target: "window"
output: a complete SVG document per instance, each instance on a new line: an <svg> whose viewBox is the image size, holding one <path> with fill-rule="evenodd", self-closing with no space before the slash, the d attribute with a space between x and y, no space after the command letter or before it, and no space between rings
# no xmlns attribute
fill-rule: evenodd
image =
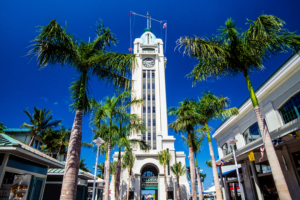
<svg viewBox="0 0 300 200"><path fill-rule="evenodd" d="M156 73L152 72L152 78L155 78L155 74Z"/></svg>
<svg viewBox="0 0 300 200"><path fill-rule="evenodd" d="M246 145L247 144L251 142L260 138L261 136L261 134L259 128L258 123L256 122L247 129L244 131L243 136L245 140Z"/></svg>
<svg viewBox="0 0 300 200"><path fill-rule="evenodd" d="M147 134L143 133L143 141L146 141L146 135Z"/></svg>
<svg viewBox="0 0 300 200"><path fill-rule="evenodd" d="M155 113L155 107L153 107L153 113Z"/></svg>
<svg viewBox="0 0 300 200"><path fill-rule="evenodd" d="M151 119L148 119L148 126L151 126Z"/></svg>
<svg viewBox="0 0 300 200"><path fill-rule="evenodd" d="M148 141L151 141L151 133L149 131L148 136Z"/></svg>
<svg viewBox="0 0 300 200"><path fill-rule="evenodd" d="M150 77L150 71L148 69L147 76L148 80Z"/></svg>
<svg viewBox="0 0 300 200"><path fill-rule="evenodd" d="M285 124L295 119L300 117L300 92L298 92L298 93L291 97L279 110L283 118Z"/></svg>
<svg viewBox="0 0 300 200"><path fill-rule="evenodd" d="M147 107L143 106L143 113L146 113L146 108Z"/></svg>
<svg viewBox="0 0 300 200"><path fill-rule="evenodd" d="M157 120L153 119L153 126L156 126L156 121Z"/></svg>
<svg viewBox="0 0 300 200"><path fill-rule="evenodd" d="M152 83L152 89L155 89L155 83Z"/></svg>
<svg viewBox="0 0 300 200"><path fill-rule="evenodd" d="M155 99L155 95L153 93L152 98L153 102Z"/></svg>
<svg viewBox="0 0 300 200"><path fill-rule="evenodd" d="M146 74L147 73L143 72L143 78L146 78Z"/></svg>
<svg viewBox="0 0 300 200"><path fill-rule="evenodd" d="M146 89L146 83L144 81L143 85L143 89Z"/></svg>
<svg viewBox="0 0 300 200"><path fill-rule="evenodd" d="M150 94L148 94L148 101L150 101Z"/></svg>
<svg viewBox="0 0 300 200"><path fill-rule="evenodd" d="M146 97L145 96L147 95L143 94L143 100L146 100Z"/></svg>
<svg viewBox="0 0 300 200"><path fill-rule="evenodd" d="M148 83L148 89L150 89L150 83Z"/></svg>

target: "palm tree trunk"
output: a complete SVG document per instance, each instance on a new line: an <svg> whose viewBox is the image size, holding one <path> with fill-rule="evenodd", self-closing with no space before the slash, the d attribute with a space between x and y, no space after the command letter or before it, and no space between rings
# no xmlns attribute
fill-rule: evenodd
<svg viewBox="0 0 300 200"><path fill-rule="evenodd" d="M59 157L62 145L60 145L56 159L60 158Z"/></svg>
<svg viewBox="0 0 300 200"><path fill-rule="evenodd" d="M38 133L38 130L36 130L33 134L33 135L29 144L27 145L31 146L35 138Z"/></svg>
<svg viewBox="0 0 300 200"><path fill-rule="evenodd" d="M276 188L279 196L279 199L290 200L291 198L290 193L287 186L281 167L273 145L272 140L269 133L260 109L258 101L254 91L249 77L247 73L244 73L244 77L245 77L250 96L254 109L258 124L260 131L262 135L266 152L271 169Z"/></svg>
<svg viewBox="0 0 300 200"><path fill-rule="evenodd" d="M51 152L52 148L50 148L49 151L48 156L51 156Z"/></svg>
<svg viewBox="0 0 300 200"><path fill-rule="evenodd" d="M211 158L213 173L215 185L217 200L222 200L222 194L219 180L218 175L215 159L213 148L211 141L211 137L209 132L209 128L207 123L205 123L207 133L207 137L209 145L209 149Z"/></svg>
<svg viewBox="0 0 300 200"><path fill-rule="evenodd" d="M202 193L201 184L200 176L198 167L196 167L197 182L198 184L199 198L199 200L200 200L204 199L201 197L203 197Z"/></svg>
<svg viewBox="0 0 300 200"><path fill-rule="evenodd" d="M192 200L197 200L197 194L196 183L195 168L194 155L193 148L191 147L189 147L189 154L190 170L191 179L192 191Z"/></svg>
<svg viewBox="0 0 300 200"><path fill-rule="evenodd" d="M105 196L104 200L109 200L109 194L110 180L109 182L110 176L110 162L111 146L111 140L110 138L108 142L108 146L107 157L105 167Z"/></svg>
<svg viewBox="0 0 300 200"><path fill-rule="evenodd" d="M166 196L166 200L168 200L168 195L167 184L166 171L166 167L164 164L163 168L164 166L164 174L165 188Z"/></svg>
<svg viewBox="0 0 300 200"><path fill-rule="evenodd" d="M119 198L119 193L120 189L119 191L120 184L121 168L121 149L119 146L119 152L117 164L116 174L115 181L115 200L118 200Z"/></svg>
<svg viewBox="0 0 300 200"><path fill-rule="evenodd" d="M62 186L61 194L60 199L63 200L72 200L76 199L77 186L78 176L80 157L81 149L82 127L82 121L83 111L82 109L78 109L75 114L75 117L70 137L67 155L67 159L65 167L65 171Z"/></svg>
<svg viewBox="0 0 300 200"><path fill-rule="evenodd" d="M177 195L178 195L177 199L180 200L180 185L179 180L180 176L177 176L177 187L178 187L177 191Z"/></svg>
<svg viewBox="0 0 300 200"><path fill-rule="evenodd" d="M131 177L130 174L131 169L129 167L128 169L128 180L127 193L127 200L129 200L130 184Z"/></svg>

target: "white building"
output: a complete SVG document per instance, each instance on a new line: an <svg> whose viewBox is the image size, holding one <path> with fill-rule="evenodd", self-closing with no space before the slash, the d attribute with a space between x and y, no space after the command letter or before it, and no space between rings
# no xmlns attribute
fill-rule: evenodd
<svg viewBox="0 0 300 200"><path fill-rule="evenodd" d="M290 57L283 65L256 90L256 94L260 105L261 110L274 145L275 150L291 195L292 199L300 199L300 130L300 56L296 54ZM232 149L225 143L232 137L238 140L236 148L237 162L242 165L241 172L242 186L245 192L245 196L247 200L258 199L277 199L278 197L271 170L267 158L266 152L260 163L261 154L260 149L263 145L263 140L257 124L257 120L252 105L251 100L247 99L239 108L239 115L233 117L227 120L217 128L213 136L217 141L219 157L218 164L221 160L225 161L225 165L233 165L232 153ZM237 179L227 174L223 179L223 184L226 195L226 199L233 199L233 184L237 185ZM256 161L250 161L248 155L252 150Z"/></svg>
<svg viewBox="0 0 300 200"><path fill-rule="evenodd" d="M174 144L176 138L168 135L167 107L166 102L165 72L167 60L164 56L163 45L163 41L159 39L151 32L151 28L147 28L140 38L136 38L134 42L134 53L136 56L136 63L134 67L132 76L133 82L132 90L135 97L144 99L144 104L138 107L131 108L131 112L140 115L148 130L145 133L135 132L129 137L146 141L151 147L148 151L144 151L137 146L133 147L133 152L136 157L135 163L130 176L131 180L129 199L142 199L141 190L155 190L156 200L165 200L166 196L165 194L164 171L163 167L159 164L157 155L160 150L167 150L171 153L172 158L167 169L167 178L169 199L177 199L177 186L174 174L171 172L170 167L176 162L181 162L184 166L186 155L182 152L176 152ZM180 183L181 199L188 199L190 190L186 175L183 175L180 179ZM128 174L128 170L124 170L121 180L122 185L121 192L122 199L126 197ZM114 181L112 181L110 186L112 200L114 198ZM112 158L117 161L118 153L115 153Z"/></svg>

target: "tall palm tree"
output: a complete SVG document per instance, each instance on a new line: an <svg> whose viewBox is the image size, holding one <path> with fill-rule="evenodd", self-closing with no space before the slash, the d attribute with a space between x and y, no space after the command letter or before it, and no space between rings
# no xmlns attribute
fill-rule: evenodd
<svg viewBox="0 0 300 200"><path fill-rule="evenodd" d="M57 160L59 157L61 152L65 152L68 147L69 143L69 140L71 132L70 128L67 129L63 126L61 126L60 129L57 134L58 135L58 139L56 140L58 147Z"/></svg>
<svg viewBox="0 0 300 200"><path fill-rule="evenodd" d="M167 181L166 174L166 167L171 159L172 156L171 155L167 150L163 150L159 152L158 153L158 159L159 163L163 166L164 170L164 174L165 188L166 196L166 200L168 199Z"/></svg>
<svg viewBox="0 0 300 200"><path fill-rule="evenodd" d="M102 180L104 177L104 168L105 162L101 163L103 164L98 164L97 166L97 170L98 172L97 177L101 178Z"/></svg>
<svg viewBox="0 0 300 200"><path fill-rule="evenodd" d="M102 102L93 102L92 121L96 124L100 124L102 120L103 121L108 121L108 125L109 129L108 135L106 136L108 145L107 154L106 164L105 168L105 182L108 184L105 184L105 191L104 189L105 194L108 194L109 190L109 176L106 176L109 172L110 166L110 162L109 162L111 155L111 145L113 137L116 137L116 134L113 134L113 122L119 119L132 119L132 116L128 111L129 108L134 107L143 103L143 99L136 99L135 97L131 97L131 92L129 91L125 91L117 96L110 97L106 97L104 101ZM124 104L123 105L124 99L128 99L129 98L131 99L127 101L126 100ZM108 200L108 195L105 195L105 200Z"/></svg>
<svg viewBox="0 0 300 200"><path fill-rule="evenodd" d="M52 115L50 110L47 111L46 109L39 109L35 107L34 106L34 111L33 115L30 114L28 110L28 108L24 111L23 111L28 117L30 121L30 124L24 123L20 126L23 127L30 128L32 131L32 137L30 141L29 146L33 145L33 142L37 134L44 130L45 130L48 128L52 128L58 126L62 120L56 120L52 121Z"/></svg>
<svg viewBox="0 0 300 200"><path fill-rule="evenodd" d="M183 167L181 162L180 161L179 163L175 163L172 167L171 165L171 171L176 175L177 181L177 192L178 198L176 199L181 199L180 196L180 181L179 183L180 176L184 175L185 174L185 170L186 166L184 165Z"/></svg>
<svg viewBox="0 0 300 200"><path fill-rule="evenodd" d="M115 184L116 179L115 179L117 168L117 161L113 161L112 163L111 161L110 169L110 173L111 179L113 175L114 177L114 186Z"/></svg>
<svg viewBox="0 0 300 200"><path fill-rule="evenodd" d="M129 148L125 148L125 152L123 156L122 154L122 166L125 170L126 167L128 170L128 175L129 179L128 177L127 193L127 200L129 200L130 183L131 177L131 170L134 164L135 160L135 156L132 152L132 149Z"/></svg>
<svg viewBox="0 0 300 200"><path fill-rule="evenodd" d="M278 159L267 128L260 109L259 104L250 80L249 74L254 71L258 71L263 69L263 63L269 59L274 55L287 52L291 50L297 53L300 49L300 36L282 27L286 23L281 19L273 15L264 15L259 16L255 21L248 20L249 28L242 32L241 29L236 28L233 19L228 19L225 23L225 27L220 27L218 36L207 38L200 38L195 35L195 38L185 37L181 37L178 41L179 48L184 47L184 52L200 61L188 76L193 78L193 82L200 82L209 79L217 79L223 76L230 76L234 77L242 73L246 81L250 96L258 123L260 131L263 135L265 147L275 183L280 199L291 199Z"/></svg>
<svg viewBox="0 0 300 200"><path fill-rule="evenodd" d="M135 114L131 114L127 117L118 119L119 124L117 132L117 145L119 150L117 164L116 168L115 185L115 199L119 199L119 191L121 175L121 152L122 148L130 148L134 145L139 145L141 149L145 149L145 150L149 149L149 146L145 141L136 139L129 139L129 137L132 132L133 131L137 132L139 131L143 132L146 128L143 124L141 119L136 115Z"/></svg>
<svg viewBox="0 0 300 200"><path fill-rule="evenodd" d="M91 42L86 42L75 38L73 34L69 33L66 29L59 25L56 20L52 20L47 26L42 26L39 30L40 34L35 38L32 50L27 55L36 56L38 61L38 67L41 69L48 65L53 65L69 66L73 68L78 72L79 76L72 84L71 91L73 103L71 106L74 111L76 111L69 144L66 165L61 194L61 198L67 200L76 198L78 172L81 149L82 127L82 115L90 111L90 99L88 95L88 81L90 77L95 76L101 81L105 81L117 88L126 89L130 87L131 80L129 76L132 70L132 64L135 54L122 54L109 51L112 44L116 45L116 39L110 29L105 27L102 22L98 23L95 32L97 37Z"/></svg>
<svg viewBox="0 0 300 200"><path fill-rule="evenodd" d="M80 159L79 168L80 169L86 172L91 172L88 168L85 162L85 158L81 158L83 159Z"/></svg>
<svg viewBox="0 0 300 200"><path fill-rule="evenodd" d="M205 164L206 162L207 167L212 167L212 161L211 160L209 161L205 161Z"/></svg>
<svg viewBox="0 0 300 200"><path fill-rule="evenodd" d="M168 126L177 133L181 134L183 133L187 134L187 138L186 140L188 144L189 150L189 157L188 155L191 171L191 175L192 195L192 199L195 200L197 199L196 179L195 172L195 162L194 153L196 133L195 132L197 124L198 121L201 120L201 116L198 115L195 111L193 107L193 105L191 101L187 99L183 100L185 101L179 103L179 107L173 107L169 108L168 113L170 115L174 115L177 119Z"/></svg>
<svg viewBox="0 0 300 200"><path fill-rule="evenodd" d="M232 108L227 108L229 105L229 99L226 97L219 96L219 97L216 96L209 91L203 93L201 98L197 101L193 101L193 106L195 110L195 112L201 116L201 121L198 121L199 125L203 125L205 127L206 135L208 141L211 159L214 178L217 197L217 199L222 199L221 188L219 182L218 175L213 148L211 140L210 131L208 124L209 121L218 119L220 120L224 120L227 118L238 114L238 110L236 107Z"/></svg>

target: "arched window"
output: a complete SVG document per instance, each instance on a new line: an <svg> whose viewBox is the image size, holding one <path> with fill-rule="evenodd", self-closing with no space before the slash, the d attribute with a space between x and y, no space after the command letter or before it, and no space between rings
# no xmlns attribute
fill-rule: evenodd
<svg viewBox="0 0 300 200"><path fill-rule="evenodd" d="M291 97L279 110L281 114L285 124L295 119L300 117L300 92L298 92L298 93Z"/></svg>
<svg viewBox="0 0 300 200"><path fill-rule="evenodd" d="M226 143L222 146L223 156L230 154L231 152L232 154L232 150L231 146ZM236 146L237 145L234 146L235 150L237 149Z"/></svg>
<svg viewBox="0 0 300 200"><path fill-rule="evenodd" d="M260 138L261 136L261 134L259 128L258 123L256 122L247 129L244 131L243 136L245 140L246 145L247 144L251 142Z"/></svg>

